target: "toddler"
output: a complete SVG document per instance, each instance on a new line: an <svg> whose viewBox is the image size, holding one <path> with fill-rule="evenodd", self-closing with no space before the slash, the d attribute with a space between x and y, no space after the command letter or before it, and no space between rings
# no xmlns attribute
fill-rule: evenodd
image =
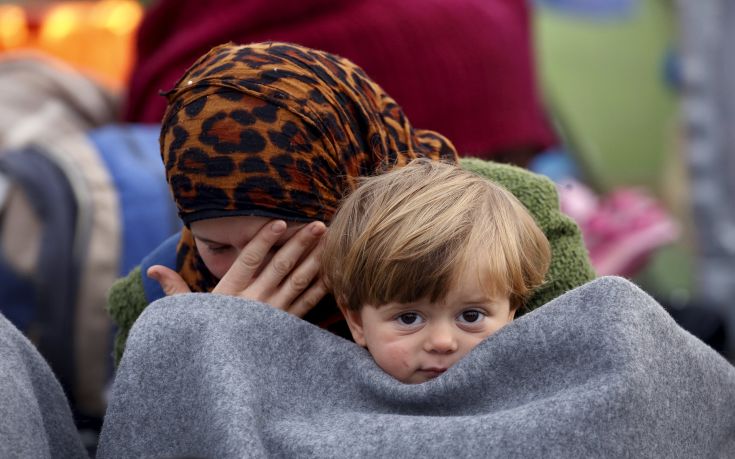
<svg viewBox="0 0 735 459"><path fill-rule="evenodd" d="M550 248L546 238L526 209L510 192L486 179L453 165L419 158L405 166L381 175L362 179L359 187L345 199L334 218L326 235L322 264L323 276L347 322L355 342L368 350L382 369L403 383L421 383L439 376L487 337L511 321L535 288L543 282L550 260Z"/></svg>

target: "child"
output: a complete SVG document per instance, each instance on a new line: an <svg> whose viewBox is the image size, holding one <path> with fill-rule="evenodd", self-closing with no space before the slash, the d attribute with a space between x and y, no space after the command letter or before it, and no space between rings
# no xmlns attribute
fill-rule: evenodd
<svg viewBox="0 0 735 459"><path fill-rule="evenodd" d="M403 383L421 383L438 376L458 361L485 338L511 321L534 289L543 282L550 260L549 243L528 212L511 193L486 179L453 165L424 159L419 159L382 175L361 179L361 185L345 200L335 216L326 237L322 263L323 275L346 319L355 342L367 349L382 369Z"/></svg>

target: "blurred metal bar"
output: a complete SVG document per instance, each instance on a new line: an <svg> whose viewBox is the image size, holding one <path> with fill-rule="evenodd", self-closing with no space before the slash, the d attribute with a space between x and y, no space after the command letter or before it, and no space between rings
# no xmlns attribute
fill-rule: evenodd
<svg viewBox="0 0 735 459"><path fill-rule="evenodd" d="M735 3L731 0L677 0L681 31L681 56L684 97L683 101L687 156L691 182L691 202L698 246L697 261L697 297L704 302L721 308L728 318L730 356L735 349L735 277L735 53L732 48L735 43Z"/></svg>

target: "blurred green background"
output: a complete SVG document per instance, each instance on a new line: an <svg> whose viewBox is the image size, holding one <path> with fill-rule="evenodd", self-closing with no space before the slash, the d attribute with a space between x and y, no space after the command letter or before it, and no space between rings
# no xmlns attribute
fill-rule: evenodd
<svg viewBox="0 0 735 459"><path fill-rule="evenodd" d="M676 43L677 26L673 3L667 0L640 0L627 16L611 18L581 17L548 8L538 7L535 17L535 34L537 58L546 101L570 151L583 172L585 182L601 194L621 185L643 186L660 198L680 222L684 231L681 242L658 251L640 274L634 280L650 292L666 301L691 296L693 287L693 263L689 209L684 159L678 147L679 125L678 95L676 89L667 83L665 69L667 55Z"/></svg>

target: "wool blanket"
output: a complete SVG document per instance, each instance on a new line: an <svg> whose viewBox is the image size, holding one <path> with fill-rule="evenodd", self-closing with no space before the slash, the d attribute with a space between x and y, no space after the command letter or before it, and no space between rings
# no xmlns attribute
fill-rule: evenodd
<svg viewBox="0 0 735 459"><path fill-rule="evenodd" d="M74 424L68 402L60 385L49 367L30 341L2 315L0 315L0 458L84 458L89 457L84 449Z"/></svg>
<svg viewBox="0 0 735 459"><path fill-rule="evenodd" d="M164 298L149 306L134 325L114 384L97 456L101 458L132 457L721 457L735 457L735 368L718 354L674 323L664 309L638 287L622 278L603 277L567 293L499 330L438 378L419 385L404 385L380 370L365 349L267 305L211 294L189 294Z"/></svg>

